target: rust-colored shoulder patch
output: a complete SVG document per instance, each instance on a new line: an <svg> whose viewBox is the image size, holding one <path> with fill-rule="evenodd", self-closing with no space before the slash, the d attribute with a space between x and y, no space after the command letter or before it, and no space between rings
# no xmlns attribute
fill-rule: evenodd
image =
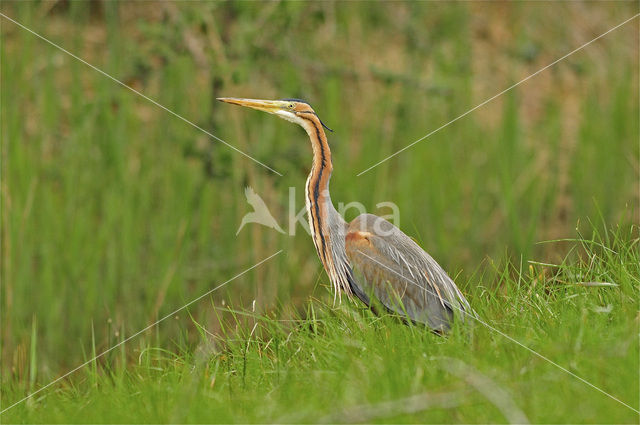
<svg viewBox="0 0 640 425"><path fill-rule="evenodd" d="M346 238L345 238L347 242L356 243L364 243L370 245L371 245L370 237L374 236L370 232L362 231L352 231L348 233L347 232Z"/></svg>

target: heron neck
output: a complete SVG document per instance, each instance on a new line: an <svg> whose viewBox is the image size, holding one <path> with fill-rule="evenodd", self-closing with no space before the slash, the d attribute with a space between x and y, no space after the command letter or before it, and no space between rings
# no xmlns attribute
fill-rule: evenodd
<svg viewBox="0 0 640 425"><path fill-rule="evenodd" d="M325 133L317 116L310 114L304 117L305 123L304 127L308 134L311 142L313 153L313 160L311 170L307 179L305 191L306 195L306 204L311 234L319 256L326 268L327 252L331 236L329 222L331 212L335 211L332 205L329 190L329 183L332 171L331 153Z"/></svg>
<svg viewBox="0 0 640 425"><path fill-rule="evenodd" d="M324 130L319 119L314 114L306 117L304 127L310 138L313 151L313 163L306 184L306 205L311 234L317 252L334 286L337 296L343 291L351 292L346 280L346 275L348 268L346 264L346 254L344 243L345 221L335 209L332 203L329 191L329 182L333 168L331 158L331 153Z"/></svg>

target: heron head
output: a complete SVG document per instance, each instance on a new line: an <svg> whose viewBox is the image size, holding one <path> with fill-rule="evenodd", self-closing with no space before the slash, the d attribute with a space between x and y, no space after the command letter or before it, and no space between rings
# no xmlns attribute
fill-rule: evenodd
<svg viewBox="0 0 640 425"><path fill-rule="evenodd" d="M219 101L236 105L247 107L276 115L288 121L296 123L304 126L304 116L311 114L317 116L315 112L307 102L299 99L265 100L238 98L217 98ZM321 124L329 131L334 131L329 128L320 120Z"/></svg>

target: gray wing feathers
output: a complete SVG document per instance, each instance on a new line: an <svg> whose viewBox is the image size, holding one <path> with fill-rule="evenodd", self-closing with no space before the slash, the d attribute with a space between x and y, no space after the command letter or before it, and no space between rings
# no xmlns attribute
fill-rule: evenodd
<svg viewBox="0 0 640 425"><path fill-rule="evenodd" d="M463 320L466 313L473 314L468 302L452 280L436 261L415 242L392 224L382 218L369 214L362 214L348 225L345 245L348 258L354 272L355 283L364 293L373 293L385 307L399 314L406 315L415 322L424 323L436 330L447 331L454 316Z"/></svg>

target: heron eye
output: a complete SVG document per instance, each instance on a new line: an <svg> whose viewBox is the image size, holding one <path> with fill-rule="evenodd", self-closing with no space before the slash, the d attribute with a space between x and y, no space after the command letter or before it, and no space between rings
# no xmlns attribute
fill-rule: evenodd
<svg viewBox="0 0 640 425"><path fill-rule="evenodd" d="M294 109L295 106L292 102L290 105L289 103L289 108L292 109Z"/></svg>

